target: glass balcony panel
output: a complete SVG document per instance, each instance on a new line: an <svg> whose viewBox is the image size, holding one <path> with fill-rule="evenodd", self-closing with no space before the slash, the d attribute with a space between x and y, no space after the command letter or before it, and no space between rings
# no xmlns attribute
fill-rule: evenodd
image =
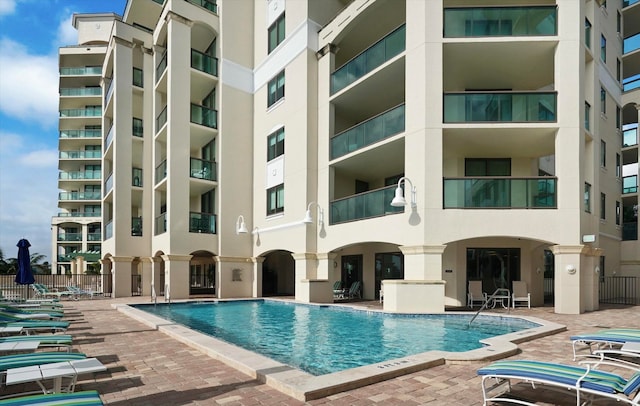
<svg viewBox="0 0 640 406"><path fill-rule="evenodd" d="M60 117L101 117L101 108L96 108L74 109L64 109L60 110Z"/></svg>
<svg viewBox="0 0 640 406"><path fill-rule="evenodd" d="M132 217L131 220L131 235L134 236L141 236L143 235L142 230L142 217Z"/></svg>
<svg viewBox="0 0 640 406"><path fill-rule="evenodd" d="M331 93L333 94L341 90L404 51L406 40L406 27L403 25L352 59L337 70L331 76Z"/></svg>
<svg viewBox="0 0 640 406"><path fill-rule="evenodd" d="M404 212L404 207L393 207L390 204L394 197L396 185L362 193L334 201L330 203L330 224L336 224L358 220L382 216Z"/></svg>
<svg viewBox="0 0 640 406"><path fill-rule="evenodd" d="M111 238L113 235L113 223L114 222L110 221L105 225L105 240Z"/></svg>
<svg viewBox="0 0 640 406"><path fill-rule="evenodd" d="M623 91L626 92L640 88L640 74L638 74L624 79L623 82Z"/></svg>
<svg viewBox="0 0 640 406"><path fill-rule="evenodd" d="M143 69L133 68L133 75L132 84L135 86L140 87L144 87L143 74Z"/></svg>
<svg viewBox="0 0 640 406"><path fill-rule="evenodd" d="M133 118L132 127L132 132L133 136L142 137L143 137L143 120L137 118Z"/></svg>
<svg viewBox="0 0 640 406"><path fill-rule="evenodd" d="M88 233L87 236L88 241L101 241L102 236L100 232L96 233Z"/></svg>
<svg viewBox="0 0 640 406"><path fill-rule="evenodd" d="M189 2L196 5L204 8L214 13L217 13L217 5L215 1L209 0L186 0Z"/></svg>
<svg viewBox="0 0 640 406"><path fill-rule="evenodd" d="M66 76L69 75L77 76L88 75L102 75L102 69L99 65L94 67L64 67L60 68L60 75Z"/></svg>
<svg viewBox="0 0 640 406"><path fill-rule="evenodd" d="M631 176L627 176L623 177L623 188L622 193L624 194L633 193L637 193L638 191L638 177L637 175L633 175Z"/></svg>
<svg viewBox="0 0 640 406"><path fill-rule="evenodd" d="M161 58L156 68L156 82L158 81L166 69L167 65L167 53L165 50L165 52Z"/></svg>
<svg viewBox="0 0 640 406"><path fill-rule="evenodd" d="M90 212L60 212L56 215L59 217L100 217L101 215L101 211L92 211Z"/></svg>
<svg viewBox="0 0 640 406"><path fill-rule="evenodd" d="M444 36L449 38L462 37L518 36L552 36L557 35L557 10L555 6L545 6L539 7L533 6L531 7L485 7L463 8L450 8L444 10Z"/></svg>
<svg viewBox="0 0 640 406"><path fill-rule="evenodd" d="M166 213L163 213L159 215L161 216L156 217L155 222L155 235L158 235L166 232L167 230L167 224Z"/></svg>
<svg viewBox="0 0 640 406"><path fill-rule="evenodd" d="M194 212L190 212L189 223L189 232L198 233L216 234L216 216L213 214Z"/></svg>
<svg viewBox="0 0 640 406"><path fill-rule="evenodd" d="M142 177L143 173L142 169L138 168L132 168L132 186L141 187L143 186L142 180L144 178Z"/></svg>
<svg viewBox="0 0 640 406"><path fill-rule="evenodd" d="M639 33L632 36L628 37L623 40L623 54L626 54L635 51L640 48L640 33Z"/></svg>
<svg viewBox="0 0 640 406"><path fill-rule="evenodd" d="M105 92L104 102L105 106L113 94L114 88L114 80L109 81L109 85L106 94Z"/></svg>
<svg viewBox="0 0 640 406"><path fill-rule="evenodd" d="M546 208L556 208L556 178L547 177L533 178L500 178L483 177L479 178L444 178L444 194L443 205L445 209L502 208L523 209Z"/></svg>
<svg viewBox="0 0 640 406"><path fill-rule="evenodd" d="M93 129L89 130L60 130L60 138L99 138L102 134L100 129Z"/></svg>
<svg viewBox="0 0 640 406"><path fill-rule="evenodd" d="M191 104L191 122L197 124L205 126L211 128L217 128L217 111L204 106L197 105L195 104Z"/></svg>
<svg viewBox="0 0 640 406"><path fill-rule="evenodd" d="M638 240L638 223L636 222L625 222L624 224L623 222L622 239L624 241L634 241Z"/></svg>
<svg viewBox="0 0 640 406"><path fill-rule="evenodd" d="M109 193L113 187L113 173L110 173L107 177L105 181L105 186L104 188L105 194Z"/></svg>
<svg viewBox="0 0 640 406"><path fill-rule="evenodd" d="M156 168L155 173L156 184L166 178L167 174L167 161L165 160L159 164Z"/></svg>
<svg viewBox="0 0 640 406"><path fill-rule="evenodd" d="M623 130L623 147L630 147L634 146L638 144L638 129L637 124L635 127L631 128L627 128Z"/></svg>
<svg viewBox="0 0 640 406"><path fill-rule="evenodd" d="M393 108L358 125L338 134L331 139L331 159L335 159L339 157L404 131L405 127L405 104Z"/></svg>
<svg viewBox="0 0 640 406"><path fill-rule="evenodd" d="M627 7L636 3L638 3L639 0L623 0L623 7Z"/></svg>
<svg viewBox="0 0 640 406"><path fill-rule="evenodd" d="M106 151L109 147L113 139L115 131L115 126L112 125L112 126L109 130L105 139L104 146L104 151Z"/></svg>
<svg viewBox="0 0 640 406"><path fill-rule="evenodd" d="M101 158L101 151L91 150L85 151L59 151L59 158L64 159L92 159Z"/></svg>
<svg viewBox="0 0 640 406"><path fill-rule="evenodd" d="M100 96L102 91L100 87L88 87L84 88L60 88L60 96Z"/></svg>
<svg viewBox="0 0 640 406"><path fill-rule="evenodd" d="M474 93L468 92L466 93L450 93L444 95L444 123L483 122L551 122L556 120L556 93Z"/></svg>
<svg viewBox="0 0 640 406"><path fill-rule="evenodd" d="M190 176L194 178L216 181L216 163L212 161L209 161L196 158L190 158Z"/></svg>
<svg viewBox="0 0 640 406"><path fill-rule="evenodd" d="M218 61L215 57L207 55L196 50L192 48L191 53L191 67L198 70L209 74L217 77L217 65Z"/></svg>
<svg viewBox="0 0 640 406"><path fill-rule="evenodd" d="M101 171L97 171L93 170L94 171L65 171L59 173L59 179L72 180L86 180L101 179Z"/></svg>
<svg viewBox="0 0 640 406"><path fill-rule="evenodd" d="M77 242L82 241L82 233L59 233L57 237L57 241Z"/></svg>
<svg viewBox="0 0 640 406"><path fill-rule="evenodd" d="M156 132L158 132L164 125L167 121L167 108L165 105L165 107L157 117L156 120Z"/></svg>
<svg viewBox="0 0 640 406"><path fill-rule="evenodd" d="M101 200L101 191L94 191L92 192L59 192L59 200Z"/></svg>

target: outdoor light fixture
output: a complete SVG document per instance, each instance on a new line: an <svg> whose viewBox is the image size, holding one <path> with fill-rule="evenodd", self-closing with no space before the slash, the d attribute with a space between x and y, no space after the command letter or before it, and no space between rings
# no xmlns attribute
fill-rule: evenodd
<svg viewBox="0 0 640 406"><path fill-rule="evenodd" d="M317 208L319 213L318 222L319 227L323 228L324 216L323 209L315 202L311 202L308 206L304 219L303 218L303 223L307 224L311 224L313 223L313 219L311 211L311 207L315 204Z"/></svg>
<svg viewBox="0 0 640 406"><path fill-rule="evenodd" d="M239 216L236 223L236 234L244 234L248 233L248 230L245 223L244 217L241 215L239 215Z"/></svg>
<svg viewBox="0 0 640 406"><path fill-rule="evenodd" d="M398 185L395 191L395 196L391 202L391 206L397 207L401 207L406 205L407 203L404 196L404 192L400 184L404 181L405 183L408 182L410 186L411 200L411 207L415 209L417 205L416 200L416 189L413 185L411 181L406 177L401 177L398 182Z"/></svg>

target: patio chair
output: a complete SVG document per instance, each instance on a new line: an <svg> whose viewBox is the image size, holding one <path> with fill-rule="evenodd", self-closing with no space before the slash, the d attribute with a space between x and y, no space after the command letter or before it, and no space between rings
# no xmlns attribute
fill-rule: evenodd
<svg viewBox="0 0 640 406"><path fill-rule="evenodd" d="M98 392L94 390L89 391L84 391L69 393L43 394L17 397L15 398L0 400L0 405L5 406L22 406L26 405L35 406L56 406L71 405L94 406L104 405Z"/></svg>
<svg viewBox="0 0 640 406"><path fill-rule="evenodd" d="M515 310L516 305L516 301L521 303L526 302L528 308L531 308L530 301L530 293L528 290L526 282L522 281L513 281L512 304L512 306Z"/></svg>
<svg viewBox="0 0 640 406"><path fill-rule="evenodd" d="M581 350L588 350L587 356L592 356L595 350L610 349L622 347L625 343L630 342L640 343L640 329L613 329L601 330L596 332L570 336L575 361L579 356L585 356L577 353Z"/></svg>
<svg viewBox="0 0 640 406"><path fill-rule="evenodd" d="M68 298L74 297L76 295L70 291L53 291L49 289L46 285L37 283L31 285L35 292L36 297L43 298L56 298L59 300L65 297Z"/></svg>
<svg viewBox="0 0 640 406"><path fill-rule="evenodd" d="M333 287L333 298L336 299L340 299L344 298L345 291L342 286L342 281L335 281Z"/></svg>
<svg viewBox="0 0 640 406"><path fill-rule="evenodd" d="M475 303L479 303L481 307L487 302L487 293L483 292L482 285L482 281L469 281L468 285L467 302L467 306L473 309Z"/></svg>
<svg viewBox="0 0 640 406"><path fill-rule="evenodd" d="M508 360L506 361L498 361L480 369L476 372L482 376L482 388L484 403L501 401L526 405L536 405L523 400L504 397L504 391L492 397L489 393L507 383L510 390L512 380L524 381L531 384L535 389L537 385L543 386L547 389L558 389L563 391L572 390L576 392L576 404L581 405L585 397L610 399L633 405L638 405L640 400L640 371L630 368L626 368L636 372L628 380L618 374L594 369L589 365L585 367L526 360ZM493 385L487 385L493 380Z"/></svg>
<svg viewBox="0 0 640 406"><path fill-rule="evenodd" d="M86 358L86 354L82 353L76 353L55 351L53 352L39 352L0 356L0 383L4 383L4 376L7 370L13 368L19 368L29 366L60 362Z"/></svg>
<svg viewBox="0 0 640 406"><path fill-rule="evenodd" d="M347 294L349 299L357 298L361 298L361 288L362 282L360 281L356 281L351 284L351 286Z"/></svg>
<svg viewBox="0 0 640 406"><path fill-rule="evenodd" d="M4 337L0 337L0 344L22 342L38 342L36 349L49 348L62 348L68 352L71 352L72 342L72 338L70 335L62 334L36 334L32 335L21 335Z"/></svg>
<svg viewBox="0 0 640 406"><path fill-rule="evenodd" d="M84 297L88 297L92 300L94 294L93 290L86 290L74 285L67 285L67 290L74 293L76 298Z"/></svg>
<svg viewBox="0 0 640 406"><path fill-rule="evenodd" d="M30 319L58 319L63 318L64 314L61 310L55 310L37 307L25 308L20 308L4 304L0 304L0 314L4 313L15 316L19 318Z"/></svg>
<svg viewBox="0 0 640 406"><path fill-rule="evenodd" d="M0 315L0 326L14 327L18 326L23 328L23 332L30 334L33 332L42 331L61 332L67 330L70 324L68 321L50 320L25 320L8 317L4 315Z"/></svg>

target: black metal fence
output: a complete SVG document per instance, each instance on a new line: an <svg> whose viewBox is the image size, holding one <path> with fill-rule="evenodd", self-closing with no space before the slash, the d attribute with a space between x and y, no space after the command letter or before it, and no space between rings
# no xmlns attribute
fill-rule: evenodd
<svg viewBox="0 0 640 406"><path fill-rule="evenodd" d="M605 277L601 280L600 284L599 299L600 303L632 305L640 304L640 298L638 294L638 278L631 276L613 276L609 277Z"/></svg>
<svg viewBox="0 0 640 406"><path fill-rule="evenodd" d="M76 286L83 290L90 291L97 295L111 296L111 275L61 274L63 275L40 274L35 275L35 282L47 286L50 290L65 291L69 285ZM15 283L15 275L0 275L0 289L4 297L9 298L22 298L26 299L35 297L36 293L31 285L20 285Z"/></svg>

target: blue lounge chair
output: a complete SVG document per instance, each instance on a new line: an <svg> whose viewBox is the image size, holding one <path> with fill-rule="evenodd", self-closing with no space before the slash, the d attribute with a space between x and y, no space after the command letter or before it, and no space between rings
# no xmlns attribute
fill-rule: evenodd
<svg viewBox="0 0 640 406"><path fill-rule="evenodd" d="M0 315L0 326L17 326L22 327L24 332L28 334L39 331L62 332L66 331L70 324L68 321L48 320L35 320L21 319L4 315Z"/></svg>
<svg viewBox="0 0 640 406"><path fill-rule="evenodd" d="M526 405L536 405L523 400L504 397L504 391L492 398L488 393L505 384L511 385L511 380L518 380L530 383L535 387L536 383L551 388L561 389L565 392L569 390L574 390L576 394L576 401L578 405L582 404L581 400L596 398L612 399L621 402L637 406L640 399L640 371L636 370L628 380L618 374L592 369L590 365L586 367L544 362L524 360L506 360L495 362L478 370L477 374L482 376L482 386L484 405L489 401L496 402L502 401ZM487 386L491 380L495 380L493 385Z"/></svg>
<svg viewBox="0 0 640 406"><path fill-rule="evenodd" d="M600 350L604 348L608 349L620 347L628 342L640 342L640 329L627 329L620 328L616 329L610 329L598 331L593 333L589 333L571 336L570 339L572 341L574 360L583 355L577 352L582 349L586 349L590 352L587 356L593 355L594 351Z"/></svg>
<svg viewBox="0 0 640 406"><path fill-rule="evenodd" d="M22 335L14 336L0 337L0 343L9 342L38 341L38 348L49 348L53 347L58 348L64 348L67 352L71 352L72 342L72 336L63 334L40 334L36 335Z"/></svg>
<svg viewBox="0 0 640 406"><path fill-rule="evenodd" d="M54 352L44 352L24 353L12 355L0 356L0 382L4 383L4 377L7 370L13 368L18 368L30 366L61 362L86 358L86 354L82 353L60 352L56 351Z"/></svg>
<svg viewBox="0 0 640 406"><path fill-rule="evenodd" d="M86 406L99 406L104 404L101 399L99 393L96 391L79 391L81 392L67 393L45 394L17 397L19 398L0 400L0 405L5 406L61 406L65 405Z"/></svg>
<svg viewBox="0 0 640 406"><path fill-rule="evenodd" d="M63 317L64 313L60 311L56 310L46 309L20 309L20 308L3 305L0 305L0 315L6 315L15 317L23 319L41 319L48 320L59 319Z"/></svg>

